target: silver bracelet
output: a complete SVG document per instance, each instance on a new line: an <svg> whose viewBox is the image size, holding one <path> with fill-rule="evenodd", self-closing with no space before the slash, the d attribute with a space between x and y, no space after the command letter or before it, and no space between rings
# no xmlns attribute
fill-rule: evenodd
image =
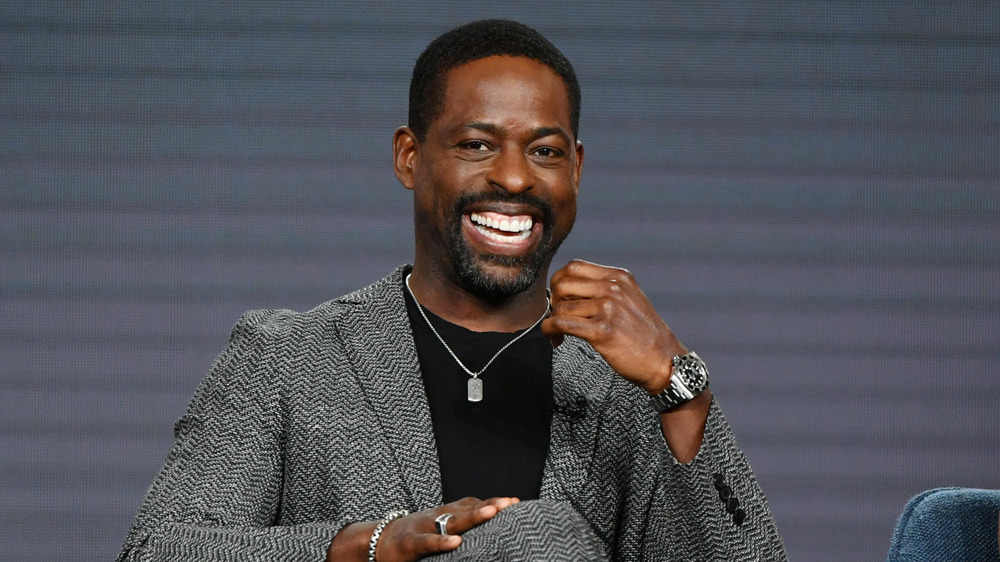
<svg viewBox="0 0 1000 562"><path fill-rule="evenodd" d="M388 524L394 520L408 515L410 513L406 510L398 510L390 513L381 520L379 522L373 531L369 543L368 562L376 562L375 555L378 541L383 531Z"/></svg>

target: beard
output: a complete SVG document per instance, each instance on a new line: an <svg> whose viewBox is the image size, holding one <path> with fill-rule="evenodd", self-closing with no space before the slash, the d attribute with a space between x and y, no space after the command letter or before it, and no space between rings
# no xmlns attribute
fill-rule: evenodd
<svg viewBox="0 0 1000 562"><path fill-rule="evenodd" d="M554 220L552 206L546 201L531 195L498 192L462 195L456 202L445 230L445 241L453 272L465 290L482 298L494 300L516 295L526 290L537 281L540 274L546 270L562 240L555 240L553 234ZM529 205L541 210L543 231L541 239L535 251L521 256L500 255L476 252L468 243L462 233L462 221L465 209L471 204L485 202L508 202ZM506 270L513 270L512 275L497 275L489 270L488 265L499 266Z"/></svg>

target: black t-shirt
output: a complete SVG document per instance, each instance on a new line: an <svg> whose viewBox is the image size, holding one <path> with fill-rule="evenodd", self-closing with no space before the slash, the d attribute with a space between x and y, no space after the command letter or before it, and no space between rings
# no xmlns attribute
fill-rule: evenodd
<svg viewBox="0 0 1000 562"><path fill-rule="evenodd" d="M553 405L551 374L552 346L538 327L506 349L480 377L483 383L483 401L474 403L467 400L468 376L429 328L404 286L408 311L429 404L440 463L444 501L449 502L468 496L487 498L497 496L517 497L523 500L538 498L548 445ZM474 332L446 321L424 309L435 328L465 365L474 372L480 370L496 352L513 339L518 333Z"/></svg>

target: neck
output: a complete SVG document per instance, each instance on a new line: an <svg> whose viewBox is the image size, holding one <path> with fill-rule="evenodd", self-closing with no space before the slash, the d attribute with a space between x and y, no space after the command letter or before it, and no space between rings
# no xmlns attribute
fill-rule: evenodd
<svg viewBox="0 0 1000 562"><path fill-rule="evenodd" d="M470 293L451 279L443 279L442 276L432 275L415 265L409 280L409 285L420 305L437 316L472 331L483 332L514 332L525 328L535 323L547 307L546 271L526 290L518 294L498 299L487 299Z"/></svg>

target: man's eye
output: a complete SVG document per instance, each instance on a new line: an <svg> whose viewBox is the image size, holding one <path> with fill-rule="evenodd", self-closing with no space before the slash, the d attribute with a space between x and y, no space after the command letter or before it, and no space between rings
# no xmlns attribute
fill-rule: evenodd
<svg viewBox="0 0 1000 562"><path fill-rule="evenodd" d="M461 147L468 150L477 151L483 151L488 150L488 146L485 142L481 141L467 141L463 143L462 142Z"/></svg>
<svg viewBox="0 0 1000 562"><path fill-rule="evenodd" d="M557 150L550 147L541 147L533 151L535 155L545 158L554 158L560 156L561 152Z"/></svg>

